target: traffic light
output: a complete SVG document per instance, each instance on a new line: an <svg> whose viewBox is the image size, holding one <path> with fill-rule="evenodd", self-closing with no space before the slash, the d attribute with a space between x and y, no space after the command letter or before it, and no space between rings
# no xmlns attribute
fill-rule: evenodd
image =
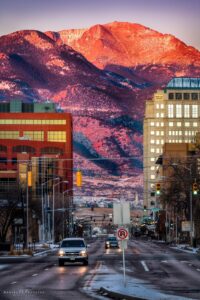
<svg viewBox="0 0 200 300"><path fill-rule="evenodd" d="M156 183L156 195L160 195L160 190L161 186L160 183Z"/></svg>
<svg viewBox="0 0 200 300"><path fill-rule="evenodd" d="M30 171L28 171L28 187L32 187L32 172Z"/></svg>
<svg viewBox="0 0 200 300"><path fill-rule="evenodd" d="M76 174L76 183L77 187L81 187L82 185L82 175L81 171L77 171Z"/></svg>
<svg viewBox="0 0 200 300"><path fill-rule="evenodd" d="M192 190L193 188L193 195L197 195L198 193L198 187L197 183L193 183Z"/></svg>

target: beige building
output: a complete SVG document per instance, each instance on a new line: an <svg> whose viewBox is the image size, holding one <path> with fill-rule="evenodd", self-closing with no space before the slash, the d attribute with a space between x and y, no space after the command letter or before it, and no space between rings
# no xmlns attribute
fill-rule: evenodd
<svg viewBox="0 0 200 300"><path fill-rule="evenodd" d="M192 78L181 77L177 78L174 78L169 82L164 90L160 90L155 93L152 100L146 102L144 122L144 142L143 140L144 148L144 204L149 208L155 207L155 197L152 192L155 191L155 184L157 180L157 168L155 163L160 155L163 153L163 145L166 143L180 144L193 142L194 138L200 127L200 78Z"/></svg>

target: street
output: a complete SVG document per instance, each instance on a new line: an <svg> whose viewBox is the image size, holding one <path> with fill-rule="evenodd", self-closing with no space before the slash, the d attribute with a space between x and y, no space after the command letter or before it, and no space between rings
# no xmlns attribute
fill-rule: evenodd
<svg viewBox="0 0 200 300"><path fill-rule="evenodd" d="M99 295L98 290L102 287L114 290L119 290L119 285L123 286L122 253L120 249L109 249L105 250L104 243L104 239L96 239L90 240L89 255L89 266L67 264L63 267L59 267L56 253L34 257L0 257L0 300L15 299L71 299L75 300L82 299L109 299L104 296ZM126 266L126 291L131 291L132 296L139 296L143 299L184 299L174 297L179 296L192 299L200 299L200 261L198 255L183 252L171 248L163 243L138 239L129 240L128 248L125 252ZM117 280L121 280L120 285Z"/></svg>

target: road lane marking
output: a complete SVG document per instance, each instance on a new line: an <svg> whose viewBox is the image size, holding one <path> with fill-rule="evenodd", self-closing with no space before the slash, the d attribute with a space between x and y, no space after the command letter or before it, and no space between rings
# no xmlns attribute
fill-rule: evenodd
<svg viewBox="0 0 200 300"><path fill-rule="evenodd" d="M18 282L12 282L9 284L16 284Z"/></svg>
<svg viewBox="0 0 200 300"><path fill-rule="evenodd" d="M196 269L196 270L200 272L200 269Z"/></svg>
<svg viewBox="0 0 200 300"><path fill-rule="evenodd" d="M164 260L160 262L164 263L167 263L169 261L166 260Z"/></svg>
<svg viewBox="0 0 200 300"><path fill-rule="evenodd" d="M142 266L143 266L145 271L148 272L149 270L145 262L143 261L141 261Z"/></svg>
<svg viewBox="0 0 200 300"><path fill-rule="evenodd" d="M97 270L101 268L102 264L102 263L101 261L97 261L96 265L94 269L94 273L92 274L91 275L89 279L88 279L84 285L84 289L90 290L88 289L90 289L95 276L97 275Z"/></svg>
<svg viewBox="0 0 200 300"><path fill-rule="evenodd" d="M33 274L32 277L38 276L38 274Z"/></svg>
<svg viewBox="0 0 200 300"><path fill-rule="evenodd" d="M44 270L46 271L50 269L46 268Z"/></svg>

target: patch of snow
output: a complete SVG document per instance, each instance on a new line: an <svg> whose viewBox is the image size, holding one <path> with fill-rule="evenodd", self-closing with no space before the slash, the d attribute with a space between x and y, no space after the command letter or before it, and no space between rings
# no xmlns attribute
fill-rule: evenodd
<svg viewBox="0 0 200 300"><path fill-rule="evenodd" d="M123 274L114 273L114 270L105 266L100 264L98 269L96 271L96 275L92 274L92 281L89 277L85 285L84 290L87 294L93 297L97 298L96 291L102 288L106 289L106 290L114 292L119 293L126 296L139 297L143 299L150 300L188 300L189 298L167 294L160 292L152 285L146 286L147 282L143 280L137 279L126 275L126 280L125 284ZM98 296L99 299L104 299L106 298Z"/></svg>

